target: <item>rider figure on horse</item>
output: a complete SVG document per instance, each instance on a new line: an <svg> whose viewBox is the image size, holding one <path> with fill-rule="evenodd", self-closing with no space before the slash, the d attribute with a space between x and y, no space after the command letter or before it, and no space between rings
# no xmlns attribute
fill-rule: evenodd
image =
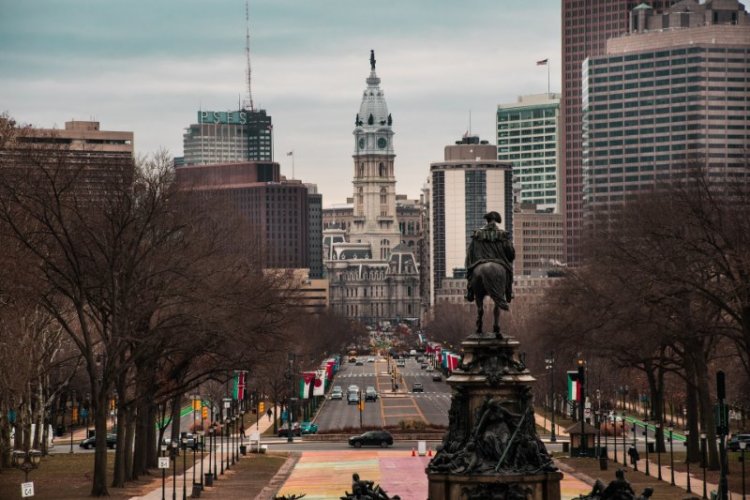
<svg viewBox="0 0 750 500"><path fill-rule="evenodd" d="M490 262L501 264L506 270L508 278L506 282L506 294L505 309L512 298L513 268L512 263L515 258L515 251L509 233L498 226L502 219L498 212L492 211L484 215L486 225L474 231L466 256L467 284L466 300L472 303L475 299L471 284L473 271L479 264Z"/></svg>

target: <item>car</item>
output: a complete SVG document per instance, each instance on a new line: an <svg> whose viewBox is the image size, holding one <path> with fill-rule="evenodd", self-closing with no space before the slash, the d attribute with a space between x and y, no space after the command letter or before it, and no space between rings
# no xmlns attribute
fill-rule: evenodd
<svg viewBox="0 0 750 500"><path fill-rule="evenodd" d="M360 389L359 386L355 385L351 385L347 387L347 392L359 392Z"/></svg>
<svg viewBox="0 0 750 500"><path fill-rule="evenodd" d="M414 383L412 387L412 392L424 392L423 384L421 383Z"/></svg>
<svg viewBox="0 0 750 500"><path fill-rule="evenodd" d="M93 435L79 442L79 446L84 449L90 449L95 447L96 440L95 435ZM116 447L117 435L113 433L107 433L106 438L107 448L113 449Z"/></svg>
<svg viewBox="0 0 750 500"><path fill-rule="evenodd" d="M375 358L373 357L368 357L367 360L368 363L373 363L375 362Z"/></svg>
<svg viewBox="0 0 750 500"><path fill-rule="evenodd" d="M358 404L359 402L359 393L357 392L349 392L347 395L347 404Z"/></svg>
<svg viewBox="0 0 750 500"><path fill-rule="evenodd" d="M376 402L378 398L378 394L374 387L370 386L366 388L365 393L365 400L366 402L371 400Z"/></svg>
<svg viewBox="0 0 750 500"><path fill-rule="evenodd" d="M428 365L428 364L423 362L422 364L421 362L420 368L423 369L427 369Z"/></svg>
<svg viewBox="0 0 750 500"><path fill-rule="evenodd" d="M355 366L363 366L363 362L362 361L358 359L355 364Z"/></svg>
<svg viewBox="0 0 750 500"><path fill-rule="evenodd" d="M439 382L442 381L442 376L439 372L435 372L432 376L432 380L435 381Z"/></svg>
<svg viewBox="0 0 750 500"><path fill-rule="evenodd" d="M405 360L401 359L400 358L397 362L397 366L400 367L405 367Z"/></svg>
<svg viewBox="0 0 750 500"><path fill-rule="evenodd" d="M349 357L348 362L351 363L355 363L357 362L357 358L353 356L351 357Z"/></svg>
<svg viewBox="0 0 750 500"><path fill-rule="evenodd" d="M426 368L427 373L428 372L430 372L434 371L434 368L432 366L428 365Z"/></svg>
<svg viewBox="0 0 750 500"><path fill-rule="evenodd" d="M740 443L745 443L746 449L750 449L750 433L741 433L733 435L728 441L727 444L728 449L732 451L740 451Z"/></svg>
<svg viewBox="0 0 750 500"><path fill-rule="evenodd" d="M180 444L182 441L182 437L184 437L188 440L185 446L188 449L202 450L204 445L194 434L190 433L181 433ZM168 446L171 442L171 437L163 438L163 444ZM179 445L182 446L182 444Z"/></svg>
<svg viewBox="0 0 750 500"><path fill-rule="evenodd" d="M340 387L336 388L333 388L331 392L331 396L330 396L332 400L336 399L341 400L343 399L343 392Z"/></svg>
<svg viewBox="0 0 750 500"><path fill-rule="evenodd" d="M318 429L318 425L314 423L307 421L300 423L300 429L302 434L313 434L317 433Z"/></svg>
<svg viewBox="0 0 750 500"><path fill-rule="evenodd" d="M368 445L385 447L393 445L393 438L391 434L384 430L377 430L375 431L368 431L359 435L350 437L348 441L349 445L357 448Z"/></svg>
<svg viewBox="0 0 750 500"><path fill-rule="evenodd" d="M284 423L278 430L277 437L289 437L289 432L288 423ZM292 425L292 436L301 436L302 433L299 422L294 422Z"/></svg>

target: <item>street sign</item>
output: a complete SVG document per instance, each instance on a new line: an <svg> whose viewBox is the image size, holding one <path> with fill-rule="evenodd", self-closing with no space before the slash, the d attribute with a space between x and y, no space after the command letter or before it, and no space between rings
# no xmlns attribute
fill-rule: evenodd
<svg viewBox="0 0 750 500"><path fill-rule="evenodd" d="M224 408L227 409L231 408L231 401L224 401Z"/></svg>
<svg viewBox="0 0 750 500"><path fill-rule="evenodd" d="M158 468L161 469L168 469L170 465L170 458L168 457L159 457L158 460Z"/></svg>
<svg viewBox="0 0 750 500"><path fill-rule="evenodd" d="M32 497L35 495L34 488L34 483L32 482L26 482L21 484L21 494L22 498Z"/></svg>

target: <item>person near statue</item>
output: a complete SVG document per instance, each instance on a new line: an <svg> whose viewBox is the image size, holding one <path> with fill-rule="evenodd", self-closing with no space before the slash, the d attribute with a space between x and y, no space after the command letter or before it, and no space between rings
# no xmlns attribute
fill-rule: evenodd
<svg viewBox="0 0 750 500"><path fill-rule="evenodd" d="M507 275L505 295L505 303L499 305L505 309L509 308L508 304L512 299L513 268L512 264L515 258L515 250L512 243L510 233L501 229L498 225L503 220L497 211L491 211L482 217L488 222L484 226L474 231L467 252L465 265L467 274L467 291L464 299L472 303L475 299L471 284L474 269L480 264L488 262L494 262L500 264L505 268Z"/></svg>

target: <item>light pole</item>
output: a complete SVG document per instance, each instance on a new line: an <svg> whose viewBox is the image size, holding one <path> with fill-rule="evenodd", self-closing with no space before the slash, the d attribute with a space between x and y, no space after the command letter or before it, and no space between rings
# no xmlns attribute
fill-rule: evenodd
<svg viewBox="0 0 750 500"><path fill-rule="evenodd" d="M655 427L655 447L657 455L657 463L658 471L657 476L658 480L662 480L661 461L661 453L660 449L663 445L663 441L658 440L660 434L661 424L656 422Z"/></svg>
<svg viewBox="0 0 750 500"><path fill-rule="evenodd" d="M580 385L579 417L581 426L581 432L579 452L579 456L583 457L587 456L587 437L585 433L585 407L586 395L585 372L585 362L582 358L578 358L578 382Z"/></svg>
<svg viewBox="0 0 750 500"><path fill-rule="evenodd" d="M625 427L626 415L624 410L621 415L621 422L620 422L622 441L622 462L624 466L627 466L626 453L627 444L626 443L626 431Z"/></svg>
<svg viewBox="0 0 750 500"><path fill-rule="evenodd" d="M73 419L74 405L75 391L71 391L70 398L66 405L70 410L70 424L69 428L70 432L70 448L69 453L72 454L74 453L73 448Z"/></svg>
<svg viewBox="0 0 750 500"><path fill-rule="evenodd" d="M173 500L176 500L176 495L177 489L176 485L177 465L178 442L174 439L171 443L171 457L173 461L173 494L172 496Z"/></svg>
<svg viewBox="0 0 750 500"><path fill-rule="evenodd" d="M230 440L231 436L230 431L230 417L226 416L224 422L226 430L226 463L225 470L230 470L230 458L231 448Z"/></svg>
<svg viewBox="0 0 750 500"><path fill-rule="evenodd" d="M746 486L745 477L746 479L745 472L745 450L747 446L747 442L743 441L739 441L739 446L741 451L740 460L741 464L742 492L742 500L746 500Z"/></svg>
<svg viewBox="0 0 750 500"><path fill-rule="evenodd" d="M551 351L549 357L545 359L545 367L549 374L550 385L551 415L551 427L550 442L556 442L555 421L555 409L554 386L554 363L555 365L554 351Z"/></svg>
<svg viewBox="0 0 750 500"><path fill-rule="evenodd" d="M613 410L612 418L611 419L612 423L613 435L614 459L615 463L618 463L617 439L617 429L616 414ZM607 445L607 435L605 432L605 448Z"/></svg>
<svg viewBox="0 0 750 500"><path fill-rule="evenodd" d="M637 453L637 430L636 425L634 420L632 427L633 441L632 450L633 448L633 456L632 460L634 469L636 471L638 471L638 460L636 459Z"/></svg>
<svg viewBox="0 0 750 500"><path fill-rule="evenodd" d="M183 435L181 439L181 445L183 452L183 500L187 500L186 489L186 484L187 474L186 470L187 456L187 444L188 440L186 435Z"/></svg>
<svg viewBox="0 0 750 500"><path fill-rule="evenodd" d="M646 420L644 423L644 429L643 434L645 438L645 454L646 458L645 467L645 475L650 476L649 456L648 437L648 423Z"/></svg>
<svg viewBox="0 0 750 500"><path fill-rule="evenodd" d="M670 483L674 486L675 484L674 467L673 444L673 428L669 426L668 431L668 440L670 448L670 459L671 479Z"/></svg>
<svg viewBox="0 0 750 500"><path fill-rule="evenodd" d="M166 468L162 468L162 500L166 500L165 497L165 492L166 472ZM164 457L166 456L167 445L165 444L161 444L163 445L160 445L161 452L161 456Z"/></svg>
<svg viewBox="0 0 750 500"><path fill-rule="evenodd" d="M36 469L41 462L42 452L38 450L29 450L25 451L19 450L14 450L12 453L12 465L24 472L25 476L24 482L28 482L28 475L30 471Z"/></svg>
<svg viewBox="0 0 750 500"><path fill-rule="evenodd" d="M685 453L685 466L687 469L687 487L688 493L693 493L690 489L690 457L688 453ZM690 440L690 431L685 431L685 450L689 449L688 448L688 443Z"/></svg>
<svg viewBox="0 0 750 500"><path fill-rule="evenodd" d="M703 470L703 487L702 498L707 499L706 474L707 465L706 448L706 434L702 432L700 436L701 456L701 466Z"/></svg>
<svg viewBox="0 0 750 500"><path fill-rule="evenodd" d="M223 449L224 435L225 426L223 421L220 420L219 444L220 458L220 474L223 475L224 473L224 453Z"/></svg>
<svg viewBox="0 0 750 500"><path fill-rule="evenodd" d="M213 486L212 461L213 442L214 429L213 425L208 427L209 445L209 455L208 472L204 476L204 482L205 486Z"/></svg>

